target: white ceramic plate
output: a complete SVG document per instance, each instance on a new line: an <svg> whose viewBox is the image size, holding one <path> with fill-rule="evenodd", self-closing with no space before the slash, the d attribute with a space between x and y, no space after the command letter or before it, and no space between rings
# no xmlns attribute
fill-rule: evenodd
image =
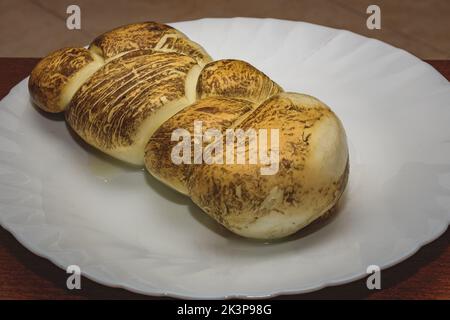
<svg viewBox="0 0 450 320"><path fill-rule="evenodd" d="M365 276L367 267L372 264L388 267L405 259L446 230L450 219L450 89L449 82L431 67L410 54L381 42L348 32L300 22L239 18L235 19L207 19L173 24L207 49L214 58L237 58L246 60L265 72L286 89L314 95L332 107L344 123L350 144L351 170L349 185L338 214L326 224L300 233L284 241L269 244L246 240L233 235L216 224L187 199L156 181L143 171L128 168L94 151L72 137L63 122L43 116L30 105L25 78L0 103L0 216L2 226L13 233L18 240L36 254L46 257L59 266L79 265L84 275L98 282L146 294L196 298L245 297L266 297L285 293L300 293L351 281Z"/></svg>

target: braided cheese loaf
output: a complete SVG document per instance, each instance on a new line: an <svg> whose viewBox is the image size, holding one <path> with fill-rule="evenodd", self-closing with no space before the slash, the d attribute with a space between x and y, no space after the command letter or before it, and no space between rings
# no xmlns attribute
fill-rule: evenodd
<svg viewBox="0 0 450 320"><path fill-rule="evenodd" d="M282 88L263 73L244 61L236 60L213 61L204 49L174 28L152 22L124 26L105 33L94 40L88 48L67 48L56 51L41 60L32 72L29 81L30 95L37 106L47 112L64 112L67 123L87 143L114 157L136 165L144 165L152 175L174 189L191 197L193 201L209 215L230 230L242 236L261 239L273 239L290 235L328 212L335 206L345 187L348 175L348 154L345 132L339 119L326 105L313 97L296 93L284 93ZM250 163L249 141L244 147L244 163L229 163L225 161L197 162L194 153L188 156L191 163L173 163L173 151L179 142L172 139L173 132L181 128L196 141L193 125L197 120L202 124L202 133L212 129L220 133L233 129L278 130L278 146L268 148L267 152L277 152L275 174L264 174L267 163ZM234 145L231 148L233 157L243 150Z"/></svg>

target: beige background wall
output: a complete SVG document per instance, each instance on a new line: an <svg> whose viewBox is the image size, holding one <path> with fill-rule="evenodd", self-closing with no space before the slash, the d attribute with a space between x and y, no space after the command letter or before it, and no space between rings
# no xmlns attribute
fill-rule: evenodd
<svg viewBox="0 0 450 320"><path fill-rule="evenodd" d="M0 56L21 57L40 57L52 50L65 46L84 45L100 33L119 25L138 21L153 20L163 22L170 22L195 19L205 17L232 17L236 16L267 17L305 21L333 27L347 29L367 36L376 38L407 50L424 59L450 59L450 0L273 0L115 0L0 0ZM71 31L66 28L66 9L69 4L78 4L81 8L82 30ZM378 4L381 8L382 30L367 30L366 25L366 9L369 4Z"/></svg>

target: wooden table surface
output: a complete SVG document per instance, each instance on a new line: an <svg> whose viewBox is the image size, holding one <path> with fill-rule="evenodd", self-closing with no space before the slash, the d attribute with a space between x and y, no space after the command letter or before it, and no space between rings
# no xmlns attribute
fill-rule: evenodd
<svg viewBox="0 0 450 320"><path fill-rule="evenodd" d="M401 263L381 272L382 290L371 291L366 288L365 279L336 287L331 287L307 294L282 297L292 299L450 299L450 228L438 239L422 248L412 257ZM0 299L151 299L151 297L134 294L124 290L106 287L95 283L85 278L82 279L82 289L70 291L66 288L66 273L47 260L36 256L25 248L8 232L0 227ZM27 76L38 60L29 58L0 58L0 99L4 97L14 85ZM445 76L450 80L450 61L427 61Z"/></svg>

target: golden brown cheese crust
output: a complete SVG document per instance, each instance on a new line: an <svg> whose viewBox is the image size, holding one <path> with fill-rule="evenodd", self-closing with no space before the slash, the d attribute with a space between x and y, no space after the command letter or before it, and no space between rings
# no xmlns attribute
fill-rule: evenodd
<svg viewBox="0 0 450 320"><path fill-rule="evenodd" d="M91 52L83 48L63 48L50 54L41 60L32 71L28 83L30 95L35 103L42 109L48 112L56 113L63 111L64 106L60 104L61 93L67 83L72 76L83 68L94 61Z"/></svg>
<svg viewBox="0 0 450 320"><path fill-rule="evenodd" d="M186 183L186 179L190 165L181 164L176 166L171 159L171 151L178 141L171 141L172 132L177 129L186 129L191 135L191 142L193 138L194 121L201 120L202 124L203 132L211 128L223 131L234 125L236 121L240 119L253 110L254 105L250 102L246 100L235 99L223 97L216 97L202 99L188 106L165 122L151 137L146 147L145 162L148 171L154 176L182 193L187 194ZM192 151L191 158L193 164L194 155Z"/></svg>
<svg viewBox="0 0 450 320"><path fill-rule="evenodd" d="M177 35L180 33L175 29L166 25L154 22L146 22L121 26L110 31L106 32L99 36L91 43L91 47L95 46L100 49L102 54L105 59L109 59L121 53L141 49L153 49L164 35Z"/></svg>
<svg viewBox="0 0 450 320"><path fill-rule="evenodd" d="M176 36L170 35L164 37L157 45L154 49L155 51L164 52L175 52L187 55L197 60L199 65L203 66L212 61L212 59L206 51L198 44L187 38Z"/></svg>
<svg viewBox="0 0 450 320"><path fill-rule="evenodd" d="M150 49L165 52L177 52L192 57L202 64L208 63L212 59L201 46L188 39L184 34L170 26L154 22L142 22L144 23L131 24L119 27L103 34L96 38L89 47L94 50L98 50L101 55L107 60L115 57L127 52L140 49Z"/></svg>
<svg viewBox="0 0 450 320"><path fill-rule="evenodd" d="M193 59L187 56L174 53L165 53L151 54L147 51L140 50L131 52L106 64L94 74L77 92L67 110L66 119L70 126L87 142L103 151L128 146L134 143L139 128L148 117L168 103L181 98L185 95L185 85L186 75L197 62Z"/></svg>
<svg viewBox="0 0 450 320"><path fill-rule="evenodd" d="M200 75L197 84L197 96L199 99L212 96L223 96L233 98L245 99L256 103L260 103L270 97L283 91L282 88L273 81L266 75L248 63L240 60L219 60L210 63L205 66Z"/></svg>
<svg viewBox="0 0 450 320"><path fill-rule="evenodd" d="M254 165L246 164L222 165L218 164L210 165L205 164L192 167L188 182L189 194L194 202L215 219L232 231L245 236L259 238L278 238L293 233L304 225L284 230L267 230L264 234L247 231L257 220L275 213L294 221L303 219L288 216L295 214L309 214L316 218L328 210L334 205L344 189L347 175L345 167L337 160L330 165L337 171L336 176L329 176L322 172L316 160L317 149L311 142L315 139L336 141L334 149L348 159L348 151L343 137L334 136L341 134L339 121L328 107L317 100L308 101L303 105L291 98L291 94L281 94L270 98L252 112L239 126L242 130L275 128L279 129L279 171L274 175L260 175L261 164ZM326 121L330 121L336 129L327 134L320 125ZM249 143L246 147L247 164Z"/></svg>
<svg viewBox="0 0 450 320"><path fill-rule="evenodd" d="M132 51L147 50L147 55L159 52L173 52L186 55L194 59L202 66L211 61L211 57L201 46L187 38L184 34L169 26L153 22L144 23L132 24L120 27L106 33L96 38L92 43L89 50L82 48L66 48L58 50L50 54L39 62L32 72L29 81L29 90L31 97L38 107L45 111L54 113L63 111L79 87L98 69L105 63Z"/></svg>

